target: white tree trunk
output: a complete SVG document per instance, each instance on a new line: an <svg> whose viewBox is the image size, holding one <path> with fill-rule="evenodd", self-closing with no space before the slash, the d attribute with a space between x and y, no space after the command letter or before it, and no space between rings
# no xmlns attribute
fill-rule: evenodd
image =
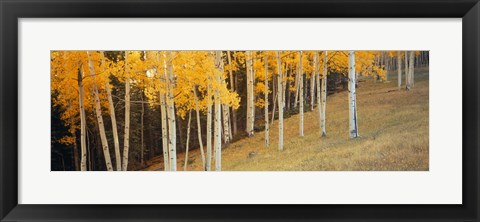
<svg viewBox="0 0 480 222"><path fill-rule="evenodd" d="M278 86L277 93L278 106L279 114L278 113L279 132L278 136L279 138L278 147L281 152L283 149L283 99L282 93L283 89L283 81L281 61L280 51L277 51L277 55L278 73L277 82Z"/></svg>
<svg viewBox="0 0 480 222"><path fill-rule="evenodd" d="M122 168L123 171L127 171L128 167L129 150L130 122L130 78L129 74L128 57L128 51L126 51L125 54L125 68L126 66L125 75L125 116L124 137L124 147L123 151Z"/></svg>
<svg viewBox="0 0 480 222"><path fill-rule="evenodd" d="M223 123L223 134L224 144L229 144L230 142L231 135L230 134L230 119L229 108L228 104L222 104L221 107L222 105Z"/></svg>
<svg viewBox="0 0 480 222"><path fill-rule="evenodd" d="M215 159L215 171L221 171L221 131L222 127L221 120L221 107L220 94L220 90L217 85L215 88L214 100L215 106L214 135L214 139ZM215 80L218 86L222 82L221 77L223 73L222 64L222 51L215 51Z"/></svg>
<svg viewBox="0 0 480 222"><path fill-rule="evenodd" d="M265 66L265 83L264 81L265 87L264 99L265 101L264 105L265 127L265 143L266 147L269 147L269 121L268 108L269 102L268 98L269 92L268 94L269 89L268 76L268 56L266 53L265 56L264 60Z"/></svg>
<svg viewBox="0 0 480 222"><path fill-rule="evenodd" d="M323 67L322 79L321 104L321 123L322 133L322 137L326 137L326 106L327 90L327 86L328 66L328 52L326 51L324 52Z"/></svg>
<svg viewBox="0 0 480 222"><path fill-rule="evenodd" d="M190 133L191 117L191 111L190 109L189 114L187 128L187 132L186 149L185 156L184 167L184 171L187 171L188 159L189 143L190 137Z"/></svg>
<svg viewBox="0 0 480 222"><path fill-rule="evenodd" d="M116 119L114 103L113 102L111 91L109 82L107 77L106 88L106 90L109 104L109 108L112 125L113 136L114 142L115 155L115 159L117 171L121 171L121 156L119 144L118 132Z"/></svg>
<svg viewBox="0 0 480 222"><path fill-rule="evenodd" d="M315 98L315 76L313 72L310 76L310 111L313 111L314 110Z"/></svg>
<svg viewBox="0 0 480 222"><path fill-rule="evenodd" d="M254 125L255 117L254 110L255 112L254 95L254 80L253 65L252 54L251 50L246 52L247 58L246 57L247 78L247 116L246 131L248 136L253 136L254 132Z"/></svg>
<svg viewBox="0 0 480 222"><path fill-rule="evenodd" d="M211 86L212 79L209 75L207 82L208 80L207 89L207 150L206 169L207 171L211 171L212 151L212 115Z"/></svg>
<svg viewBox="0 0 480 222"><path fill-rule="evenodd" d="M415 58L415 51L410 51L409 74L410 82L409 80L410 84L410 87L414 88L414 70L415 60L414 62Z"/></svg>
<svg viewBox="0 0 480 222"><path fill-rule="evenodd" d="M300 99L299 100L300 106L299 111L300 115L299 130L299 134L302 138L304 135L304 92L303 73L303 51L300 51L299 66L298 72L299 78L299 95Z"/></svg>
<svg viewBox="0 0 480 222"><path fill-rule="evenodd" d="M168 154L169 150L168 145L169 144L168 139L168 122L167 117L166 104L165 93L160 92L159 94L160 102L161 114L162 134L162 143L163 147L162 148L163 152L164 166L164 170L166 171L170 171L169 155Z"/></svg>
<svg viewBox="0 0 480 222"><path fill-rule="evenodd" d="M78 71L78 76L79 98L80 123L81 127L81 158L80 170L82 171L86 171L87 169L87 160L86 139L86 119L84 103L84 93L83 78L83 74L82 67L81 65Z"/></svg>
<svg viewBox="0 0 480 222"><path fill-rule="evenodd" d="M397 77L398 81L398 90L402 89L401 88L402 77L401 64L401 51L398 51L397 54L397 65L398 79Z"/></svg>
<svg viewBox="0 0 480 222"><path fill-rule="evenodd" d="M102 146L102 148L105 160L106 167L108 171L113 171L109 150L108 141L106 137L105 129L103 120L101 107L98 89L95 80L95 76L96 74L94 68L93 62L91 57L90 52L87 52L89 64L90 74L94 79L93 82L94 82L93 87L94 99L96 115L99 129Z"/></svg>
<svg viewBox="0 0 480 222"><path fill-rule="evenodd" d="M355 52L353 51L349 51L349 80L348 84L349 94L349 122L350 138L355 138L359 137L358 129L357 116L356 95L356 82L355 61Z"/></svg>
<svg viewBox="0 0 480 222"><path fill-rule="evenodd" d="M409 66L408 51L405 51L405 78L406 90L409 91L410 89L409 72Z"/></svg>
<svg viewBox="0 0 480 222"><path fill-rule="evenodd" d="M318 121L320 132L321 134L322 130L322 111L321 92L320 78L319 69L320 69L319 64L319 54L316 50L314 53L314 73L312 77L315 78L316 82L316 95L318 114Z"/></svg>
<svg viewBox="0 0 480 222"><path fill-rule="evenodd" d="M167 65L168 75L167 86L168 90L167 95L167 107L169 135L169 143L170 171L176 171L177 169L176 164L177 166L176 153L176 121L175 110L173 90L174 83L174 79L172 62L172 58L171 51L166 51L167 61Z"/></svg>
<svg viewBox="0 0 480 222"><path fill-rule="evenodd" d="M197 121L197 130L199 143L200 147L202 162L202 169L205 170L206 170L206 166L204 149L203 145L201 128L200 115L198 103L198 98L195 87L193 90L194 92L195 101L195 105Z"/></svg>

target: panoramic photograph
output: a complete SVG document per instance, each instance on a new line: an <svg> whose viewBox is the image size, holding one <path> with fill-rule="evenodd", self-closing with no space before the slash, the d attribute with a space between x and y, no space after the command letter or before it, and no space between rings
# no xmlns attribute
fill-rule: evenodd
<svg viewBox="0 0 480 222"><path fill-rule="evenodd" d="M429 51L337 51L333 50L263 51L164 51L139 50L133 51L50 51L51 73L51 171L429 171Z"/></svg>

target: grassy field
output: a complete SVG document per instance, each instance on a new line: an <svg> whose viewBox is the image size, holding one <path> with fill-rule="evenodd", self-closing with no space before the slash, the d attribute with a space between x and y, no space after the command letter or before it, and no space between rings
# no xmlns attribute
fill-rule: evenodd
<svg viewBox="0 0 480 222"><path fill-rule="evenodd" d="M318 109L305 113L304 137L299 137L299 115L294 115L284 121L284 151L278 151L278 121L274 122L270 129L270 147L265 147L265 132L256 132L253 137L242 139L231 144L222 150L222 171L424 171L429 170L429 92L428 69L416 69L415 86L411 91L397 90L397 84L396 73L392 72L390 82L374 82L370 79L364 82L360 82L357 91L358 121L360 138L350 140L348 132L348 99L346 91L328 96L327 101L326 121L327 137L321 139L318 121ZM201 158L199 148L189 152L189 161L188 170L201 170ZM163 170L162 157L157 157L148 163L149 167L143 170ZM185 153L178 153L178 170L183 170L184 158Z"/></svg>

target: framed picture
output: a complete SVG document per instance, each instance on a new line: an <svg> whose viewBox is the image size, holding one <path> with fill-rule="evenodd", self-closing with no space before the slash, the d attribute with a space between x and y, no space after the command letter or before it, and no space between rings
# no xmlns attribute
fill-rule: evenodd
<svg viewBox="0 0 480 222"><path fill-rule="evenodd" d="M426 0L407 1L301 1L279 0L252 2L224 1L79 1L40 1L1 1L0 118L1 170L0 221L99 221L108 220L147 221L207 220L338 221L385 220L390 221L479 221L478 83L480 6L477 0L460 1Z"/></svg>

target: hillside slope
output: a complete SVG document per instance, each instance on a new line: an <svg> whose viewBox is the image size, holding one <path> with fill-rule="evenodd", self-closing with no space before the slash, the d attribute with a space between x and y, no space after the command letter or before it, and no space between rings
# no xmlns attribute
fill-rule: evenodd
<svg viewBox="0 0 480 222"><path fill-rule="evenodd" d="M429 92L428 69L416 69L415 86L412 91L397 91L395 76L392 72L391 82L374 82L370 80L358 84L357 98L359 133L361 137L357 139L350 139L348 132L348 99L346 91L328 96L327 101L326 121L327 137L321 139L318 123L318 109L305 113L304 137L299 137L299 115L294 115L284 121L284 151L278 151L278 122L274 121L270 128L270 147L266 148L264 140L265 136L264 132L256 132L253 137L242 139L230 144L222 150L222 170L227 171L355 171L371 170L380 171L429 170ZM201 170L201 158L199 148L189 152L189 161L188 170ZM150 166L143 170L163 170L162 158L158 157L146 164ZM183 170L184 158L185 153L178 153L178 170Z"/></svg>

